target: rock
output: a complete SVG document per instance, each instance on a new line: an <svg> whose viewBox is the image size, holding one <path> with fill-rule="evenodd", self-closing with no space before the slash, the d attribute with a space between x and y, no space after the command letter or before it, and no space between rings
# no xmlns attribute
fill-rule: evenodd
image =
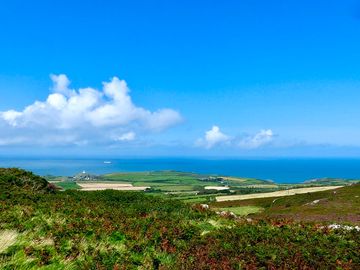
<svg viewBox="0 0 360 270"><path fill-rule="evenodd" d="M216 212L217 214L223 217L237 218L237 215L232 212L226 211L222 211L220 212Z"/></svg>
<svg viewBox="0 0 360 270"><path fill-rule="evenodd" d="M232 212L229 212L229 216L234 217L232 218L237 218L237 215Z"/></svg>
<svg viewBox="0 0 360 270"><path fill-rule="evenodd" d="M314 200L312 203L313 205L319 203L321 201L319 200Z"/></svg>
<svg viewBox="0 0 360 270"><path fill-rule="evenodd" d="M321 201L318 199L316 200L315 200L309 203L304 204L306 205L314 205L319 203Z"/></svg>
<svg viewBox="0 0 360 270"><path fill-rule="evenodd" d="M336 224L332 224L327 227L330 229L340 229L350 231L355 230L359 232L360 232L360 226L354 226L342 225Z"/></svg>

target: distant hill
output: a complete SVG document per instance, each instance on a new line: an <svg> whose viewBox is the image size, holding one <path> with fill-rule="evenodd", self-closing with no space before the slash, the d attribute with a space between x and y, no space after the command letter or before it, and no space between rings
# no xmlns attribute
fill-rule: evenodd
<svg viewBox="0 0 360 270"><path fill-rule="evenodd" d="M35 192L50 192L54 190L54 186L45 179L41 177L36 175L31 172L16 168L0 168L0 190L6 191L15 190L21 190Z"/></svg>
<svg viewBox="0 0 360 270"><path fill-rule="evenodd" d="M360 183L360 180L354 179L333 178L332 178L315 178L317 179L313 179L305 181L304 184L308 184L323 185L340 185L349 184Z"/></svg>

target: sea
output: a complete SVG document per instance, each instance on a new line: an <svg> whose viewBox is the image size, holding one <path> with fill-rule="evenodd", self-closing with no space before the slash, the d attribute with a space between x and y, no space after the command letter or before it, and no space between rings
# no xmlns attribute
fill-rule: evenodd
<svg viewBox="0 0 360 270"><path fill-rule="evenodd" d="M356 179L360 179L360 159L323 159L309 158L273 159L269 158L263 159L212 159L190 158L154 158L112 159L46 159L34 158L30 159L0 158L0 167L15 167L30 170L39 175L71 176L84 171L96 175L118 172L135 172L148 171L171 170L204 174L211 174L229 176L234 176L270 180L277 183L300 183L309 180L329 177L333 178Z"/></svg>

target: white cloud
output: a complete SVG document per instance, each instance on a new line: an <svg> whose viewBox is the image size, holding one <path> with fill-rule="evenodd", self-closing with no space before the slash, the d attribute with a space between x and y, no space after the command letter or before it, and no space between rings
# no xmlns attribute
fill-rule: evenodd
<svg viewBox="0 0 360 270"><path fill-rule="evenodd" d="M196 145L202 147L209 149L219 145L223 145L237 147L242 148L253 149L261 147L266 145L272 142L274 138L274 132L270 129L265 130L261 130L256 134L239 137L235 137L227 135L221 132L220 128L217 126L213 126L210 130L206 131L204 138L199 139L196 141Z"/></svg>
<svg viewBox="0 0 360 270"><path fill-rule="evenodd" d="M181 119L179 116L178 112L175 111L171 109L161 109L157 111L150 114L148 113L150 112L146 112L146 119L147 119L145 123L146 127L153 130L161 130L165 127L167 126L171 126L174 121L177 122L181 121Z"/></svg>
<svg viewBox="0 0 360 270"><path fill-rule="evenodd" d="M274 138L274 134L272 130L270 129L266 129L268 130L262 130L254 135L249 136L242 139L238 142L238 146L242 148L249 148L253 149L254 148L258 148L265 145L270 143L273 139Z"/></svg>
<svg viewBox="0 0 360 270"><path fill-rule="evenodd" d="M135 140L136 136L135 132L131 132L133 131L129 132L128 132L121 135L117 137L115 137L115 140L118 141L131 141Z"/></svg>
<svg viewBox="0 0 360 270"><path fill-rule="evenodd" d="M5 146L18 144L23 143L26 141L26 138L20 137L16 137L14 138L9 138L1 139L0 137L0 146Z"/></svg>
<svg viewBox="0 0 360 270"><path fill-rule="evenodd" d="M67 104L67 100L66 99L63 95L56 93L48 96L47 101L48 104L56 109L60 110L64 108Z"/></svg>
<svg viewBox="0 0 360 270"><path fill-rule="evenodd" d="M0 142L26 142L37 144L81 144L94 142L101 143L108 143L112 140L128 141L136 139L134 129L144 133L164 130L181 122L182 118L178 112L171 109L163 109L153 112L141 107L136 106L132 101L129 89L125 81L114 77L108 82L104 82L102 91L92 88L81 88L77 90L69 89L70 81L65 74L51 76L53 83L52 92L45 101L36 101L21 111L9 110L0 113L0 128L7 131L0 134ZM117 137L113 134L123 134Z"/></svg>
<svg viewBox="0 0 360 270"><path fill-rule="evenodd" d="M70 96L75 94L75 91L69 89L70 81L65 74L56 75L52 74L51 73L50 77L54 84L52 89L55 93L59 93L64 95L66 96Z"/></svg>
<svg viewBox="0 0 360 270"><path fill-rule="evenodd" d="M211 128L211 129L205 132L205 134L204 138L198 140L197 143L198 146L203 146L208 149L209 149L217 145L225 143L230 141L231 139L230 137L221 132L219 127L215 125Z"/></svg>
<svg viewBox="0 0 360 270"><path fill-rule="evenodd" d="M1 117L10 125L12 126L16 126L16 119L21 116L21 113L14 110L11 110L1 113Z"/></svg>

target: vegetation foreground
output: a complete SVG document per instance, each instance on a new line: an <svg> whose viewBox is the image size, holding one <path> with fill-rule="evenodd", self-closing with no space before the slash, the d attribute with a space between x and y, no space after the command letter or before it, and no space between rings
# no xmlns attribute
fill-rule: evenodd
<svg viewBox="0 0 360 270"><path fill-rule="evenodd" d="M0 169L0 269L7 269L242 269L360 269L360 232L355 229L330 229L325 223L294 221L277 217L265 216L260 219L248 220L227 215L220 215L199 205L190 205L177 200L135 192L128 192L108 190L83 192L74 190L59 191L44 179L25 171L14 169Z"/></svg>

